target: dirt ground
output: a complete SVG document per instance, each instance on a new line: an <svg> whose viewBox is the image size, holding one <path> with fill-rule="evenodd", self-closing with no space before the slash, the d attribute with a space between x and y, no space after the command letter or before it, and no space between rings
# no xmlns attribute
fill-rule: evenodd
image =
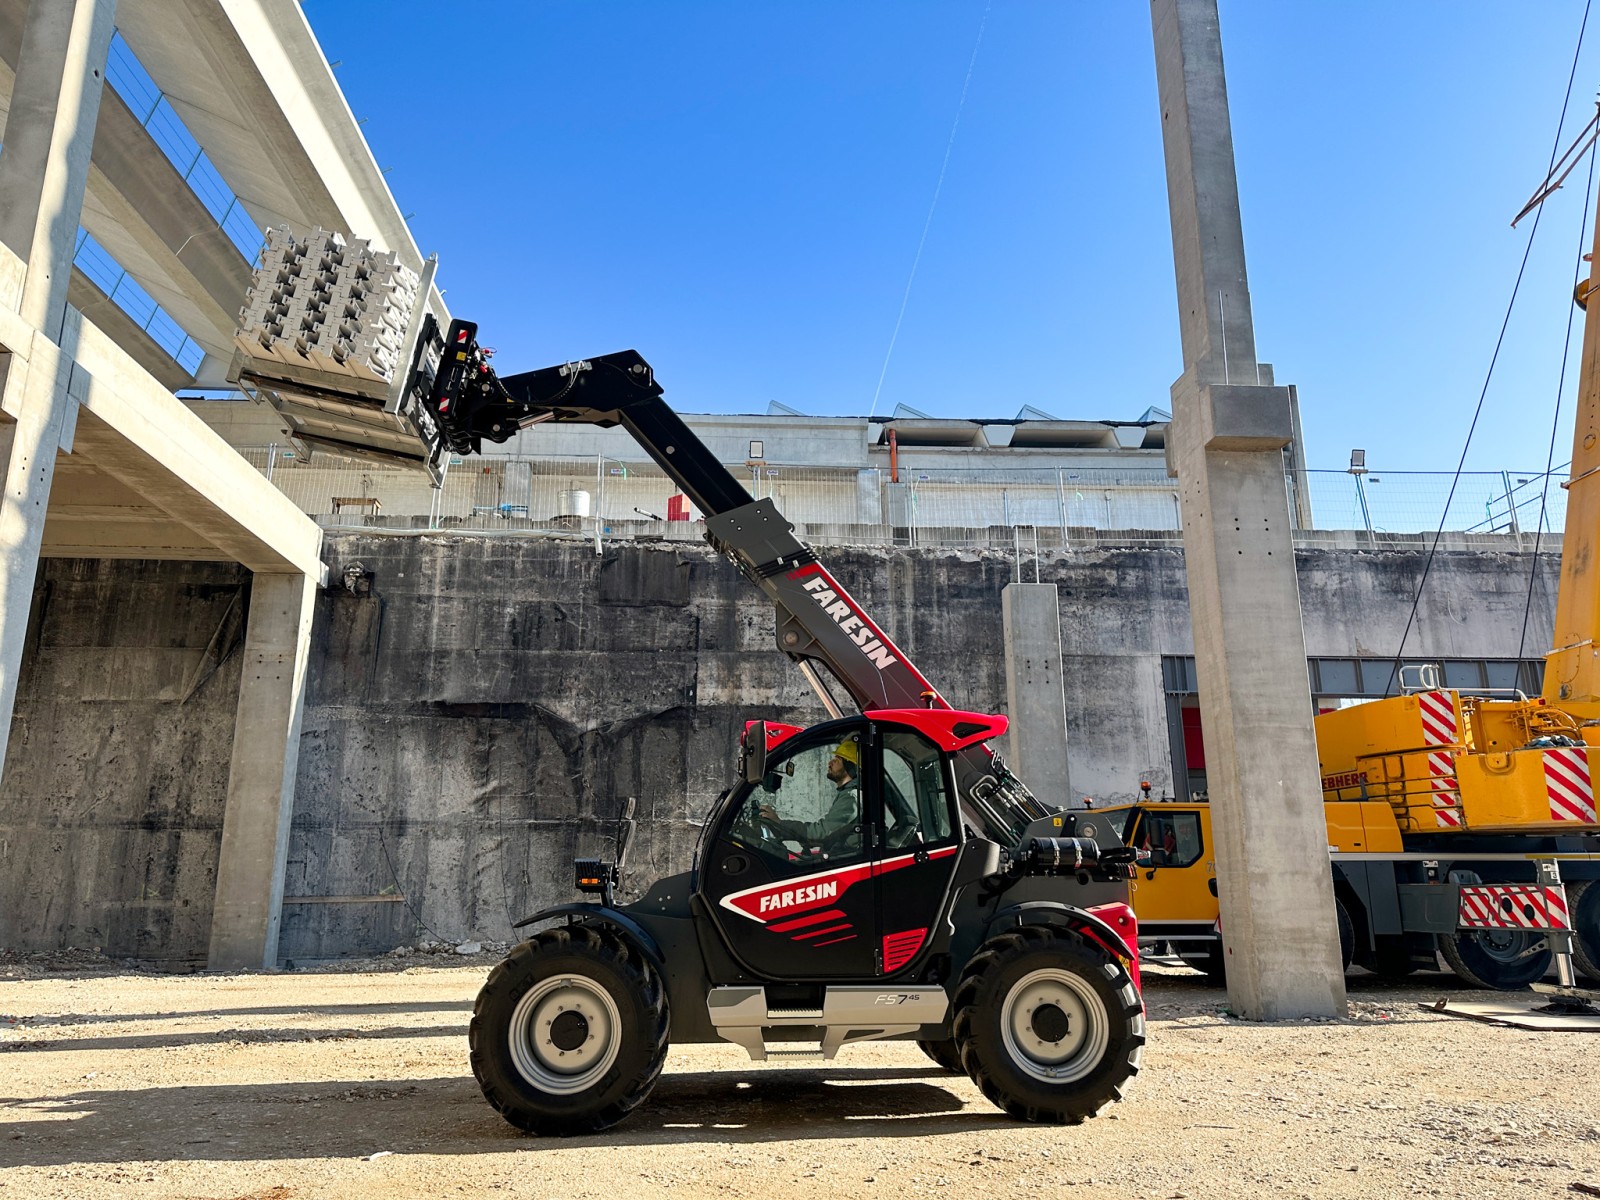
<svg viewBox="0 0 1600 1200"><path fill-rule="evenodd" d="M909 1043L846 1047L834 1067L752 1064L733 1046L676 1047L647 1106L605 1136L530 1140L503 1123L481 1098L465 1061L470 1002L493 960L434 956L369 971L169 977L56 960L0 963L0 1197L174 1197L232 1200L500 1195L548 1198L883 1196L916 1193L948 1198L1070 1193L1077 1197L1547 1197L1600 1189L1600 1084L1593 1069L1600 1033L1520 1031L1424 1012L1418 1004L1441 997L1491 999L1442 976L1419 976L1404 986L1352 975L1350 1020L1263 1026L1231 1019L1224 994L1182 968L1149 970L1150 1045L1128 1100L1079 1128L1023 1126L997 1113L967 1079L942 1073Z"/></svg>

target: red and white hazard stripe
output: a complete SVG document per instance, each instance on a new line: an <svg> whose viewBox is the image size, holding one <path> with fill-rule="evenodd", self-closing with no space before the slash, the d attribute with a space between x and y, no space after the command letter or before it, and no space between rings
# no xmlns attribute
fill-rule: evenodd
<svg viewBox="0 0 1600 1200"><path fill-rule="evenodd" d="M1586 748L1547 748L1543 753L1545 779L1551 820L1566 821L1593 824L1597 822L1596 804Z"/></svg>
<svg viewBox="0 0 1600 1200"><path fill-rule="evenodd" d="M1453 756L1446 752L1433 752L1428 755L1432 803L1436 824L1440 828L1456 829L1463 827L1463 821L1458 782L1455 776Z"/></svg>
<svg viewBox="0 0 1600 1200"><path fill-rule="evenodd" d="M1442 691L1431 691L1417 694L1425 744L1431 746L1455 745L1459 743L1459 723L1457 718L1453 694Z"/></svg>
<svg viewBox="0 0 1600 1200"><path fill-rule="evenodd" d="M1560 885L1468 885L1461 887L1457 927L1467 929L1501 928L1541 930L1564 930L1572 928L1564 888Z"/></svg>

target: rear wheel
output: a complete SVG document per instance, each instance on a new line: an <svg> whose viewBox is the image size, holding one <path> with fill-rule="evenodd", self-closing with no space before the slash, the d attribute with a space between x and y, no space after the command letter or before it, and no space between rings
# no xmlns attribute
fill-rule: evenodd
<svg viewBox="0 0 1600 1200"><path fill-rule="evenodd" d="M1567 889L1568 903L1574 926L1573 962L1576 969L1593 982L1600 983L1600 881L1586 881L1570 884Z"/></svg>
<svg viewBox="0 0 1600 1200"><path fill-rule="evenodd" d="M1552 952L1547 944L1536 949L1545 939L1544 934L1510 929L1487 929L1439 935L1440 953L1453 972L1472 986L1492 990L1519 990L1543 977L1551 966Z"/></svg>
<svg viewBox="0 0 1600 1200"><path fill-rule="evenodd" d="M1130 975L1113 955L1066 930L1039 926L1025 926L987 941L966 966L956 992L954 1033L963 1068L992 1102L1012 1116L1031 1121L1077 1124L1112 1102L1121 1099L1126 1083L1139 1070L1145 1039L1144 1006Z"/></svg>
<svg viewBox="0 0 1600 1200"><path fill-rule="evenodd" d="M1218 986L1226 986L1226 961L1221 939L1205 943L1177 943L1177 954L1186 965L1205 974L1209 981Z"/></svg>
<svg viewBox="0 0 1600 1200"><path fill-rule="evenodd" d="M658 974L636 949L612 933L581 925L546 930L519 946L492 972L477 999L469 1031L472 1069L487 1100L514 1126L535 1134L567 1134L598 1131L620 1122L647 1097L661 1071L668 1044L668 1013L664 988Z"/></svg>
<svg viewBox="0 0 1600 1200"><path fill-rule="evenodd" d="M1400 979L1413 974L1419 965L1413 955L1409 939L1404 935L1377 935L1370 967L1376 975L1389 979Z"/></svg>
<svg viewBox="0 0 1600 1200"><path fill-rule="evenodd" d="M1335 897L1335 910L1341 959L1342 970L1348 971L1353 961L1355 940L1354 925L1344 901Z"/></svg>
<svg viewBox="0 0 1600 1200"><path fill-rule="evenodd" d="M953 1039L943 1040L919 1040L917 1044L927 1056L940 1067L949 1072L959 1074L964 1073L959 1051Z"/></svg>

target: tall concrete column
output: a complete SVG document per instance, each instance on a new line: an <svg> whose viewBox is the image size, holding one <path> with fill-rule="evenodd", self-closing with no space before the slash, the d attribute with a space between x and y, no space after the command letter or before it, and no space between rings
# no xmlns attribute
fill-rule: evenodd
<svg viewBox="0 0 1600 1200"><path fill-rule="evenodd" d="M75 241L80 219L109 46L114 32L115 0L51 0L29 4L0 159L0 237L27 265L20 309L21 316L59 342Z"/></svg>
<svg viewBox="0 0 1600 1200"><path fill-rule="evenodd" d="M78 317L69 310L66 297L113 23L114 0L60 0L29 5L0 158L0 240L18 256L23 275L5 280L0 295L36 332L27 345L10 345L0 383L5 413L13 420L0 439L0 756L4 762L58 448L70 450L78 401L72 390Z"/></svg>
<svg viewBox="0 0 1600 1200"><path fill-rule="evenodd" d="M1001 592L1005 643L1011 767L1038 798L1050 806L1073 807L1075 799L1069 778L1058 589L1056 585L1012 583Z"/></svg>
<svg viewBox="0 0 1600 1200"><path fill-rule="evenodd" d="M253 579L212 924L208 968L217 971L275 968L303 708L303 693L316 588L315 581L305 575L256 573Z"/></svg>
<svg viewBox="0 0 1600 1200"><path fill-rule="evenodd" d="M1343 1015L1345 1001L1285 477L1284 448L1292 438L1290 390L1262 380L1257 367L1216 0L1151 0L1185 370L1174 386L1169 458L1178 476L1230 999L1239 1015L1256 1019Z"/></svg>

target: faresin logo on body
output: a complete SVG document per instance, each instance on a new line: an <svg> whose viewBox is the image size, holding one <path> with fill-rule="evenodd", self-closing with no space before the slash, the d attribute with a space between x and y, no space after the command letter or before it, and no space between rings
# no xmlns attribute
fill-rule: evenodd
<svg viewBox="0 0 1600 1200"><path fill-rule="evenodd" d="M798 905L836 897L840 888L837 879L809 886L774 892L761 896L759 902L760 913L775 912Z"/></svg>
<svg viewBox="0 0 1600 1200"><path fill-rule="evenodd" d="M881 671L898 661L851 606L829 587L826 579L819 575L806 579L802 585L825 611Z"/></svg>

